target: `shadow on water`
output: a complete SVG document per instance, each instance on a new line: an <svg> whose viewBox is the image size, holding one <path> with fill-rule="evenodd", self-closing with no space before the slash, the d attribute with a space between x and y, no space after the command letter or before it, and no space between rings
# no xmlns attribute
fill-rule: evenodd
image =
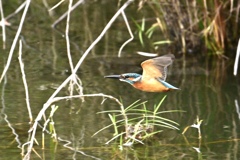
<svg viewBox="0 0 240 160"><path fill-rule="evenodd" d="M142 159L239 159L240 155L239 134L240 113L239 106L239 78L232 75L233 61L229 59L201 58L189 57L185 60L178 57L169 69L167 81L182 89L178 91L174 91L166 93L147 93L136 90L128 84L116 80L104 79L104 75L132 72L141 73L140 63L147 58L132 54L142 49L139 43L134 41L125 48L122 58L116 57L119 48L128 35L125 27L123 30L123 23L120 19L106 35L104 39L94 48L91 55L85 60L78 73L83 85L84 93L102 93L110 95L123 100L125 107L139 99L147 102L148 107L158 103L167 93L167 97L161 106L161 110L182 110L186 112L167 113L163 116L180 123L180 131L166 130L143 145L138 145L120 150L116 142L109 145L104 145L112 137L113 129L105 130L92 138L95 132L111 123L107 114L95 114L101 111L118 109L119 105L110 99L104 100L100 97L87 97L84 102L79 99L57 102L58 108L53 118L57 133L58 141L52 139L49 134L45 133L45 148L42 150L42 132L41 127L44 123L42 119L36 137L39 144L33 147L43 159ZM41 21L47 21L51 24L51 19L37 15L46 13L41 10L37 13L30 11L31 23L27 23L22 35L24 39L24 57L25 67L30 96L30 100L33 116L37 115L42 106L58 85L67 78L69 69L65 45L65 40L59 32L50 29L50 25L45 26ZM1 89L0 140L0 154L3 159L19 159L21 151L20 147L29 139L28 132L29 128L24 89L22 83L21 74L16 53L7 75L5 83L1 83ZM86 5L77 11L72 13L71 36L71 46L74 64L99 33L117 8L110 8L104 3L100 5L94 3ZM194 128L189 128L184 137L181 133L185 127L194 124L197 117L203 120L201 127L202 133L202 138L198 140L198 131ZM12 27L6 30L8 34L7 49L2 53L7 53L10 47L15 28L14 29L15 20L12 20ZM58 25L59 31L64 31L65 23ZM80 27L76 22L80 19L84 26ZM59 95L68 95L67 89ZM36 154L32 152L32 159L38 158ZM6 58L3 54L1 62L5 62ZM87 15L92 18L87 18L79 15ZM102 7L110 9L103 11ZM5 64L1 63L1 70ZM39 8L34 5L34 9Z"/></svg>

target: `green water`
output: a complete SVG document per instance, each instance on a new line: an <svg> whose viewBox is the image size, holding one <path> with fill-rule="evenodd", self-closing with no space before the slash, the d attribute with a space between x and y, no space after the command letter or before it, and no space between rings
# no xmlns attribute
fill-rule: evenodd
<svg viewBox="0 0 240 160"><path fill-rule="evenodd" d="M167 93L167 97L160 110L181 110L185 112L165 113L164 117L171 119L179 123L179 131L171 130L165 130L152 141L148 142L144 145L137 145L130 148L125 148L121 151L114 142L109 145L104 144L112 138L113 128L104 131L93 137L91 136L98 130L111 123L107 114L95 114L101 111L119 109L119 105L115 101L108 99L103 102L103 97L87 97L84 102L80 99L57 102L58 108L53 117L58 141L52 139L48 132L45 132L45 147L42 146L42 132L43 120L39 122L36 137L39 145L33 145L36 152L44 159L236 159L240 158L239 131L240 115L239 106L239 76L233 77L233 60L221 59L195 58L191 56L184 61L177 53L177 58L169 70L167 81L182 90ZM66 11L67 3L55 10L51 18L42 3L33 3L30 8L21 36L23 42L23 58L30 97L30 103L34 119L54 91L69 75L69 68L65 38L63 37L65 30L65 20L57 26L57 30L51 28L51 24ZM112 26L101 41L95 46L78 71L78 75L81 79L84 93L89 94L103 93L121 99L124 105L127 106L139 99L147 102L147 106L151 107L159 102L166 93L148 93L139 91L133 88L128 84L116 80L104 79L104 75L132 72L141 73L140 63L147 58L136 55L136 51L145 50L136 39L125 47L121 58L117 58L117 53L122 44L129 38L128 33L123 21L120 17ZM22 145L28 141L29 135L28 130L30 129L28 112L26 107L25 94L18 59L18 47L16 47L11 64L5 79L1 84L0 145L0 159L21 159ZM101 1L84 4L72 13L70 27L71 53L75 65L87 48L95 39L112 16L117 10L117 3ZM5 50L1 48L0 70L3 70L21 15L17 15L8 20L12 25L6 28L7 38ZM198 139L197 129L191 127L184 136L180 133L188 126L194 124L197 117L203 120L201 127L202 138ZM7 7L5 14L13 12L18 5L14 3ZM126 11L136 17L135 4ZM64 96L68 94L66 87L58 96ZM40 159L33 151L30 159ZM45 115L49 115L49 109ZM54 3L49 5L53 7Z"/></svg>

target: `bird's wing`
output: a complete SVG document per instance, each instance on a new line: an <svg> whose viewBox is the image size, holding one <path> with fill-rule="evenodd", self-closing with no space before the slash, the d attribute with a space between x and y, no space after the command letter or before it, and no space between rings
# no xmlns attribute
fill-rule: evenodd
<svg viewBox="0 0 240 160"><path fill-rule="evenodd" d="M171 54L169 54L159 57L147 60L143 62L142 63L141 65L143 69L143 72L142 77L148 79L155 77L153 78L159 78L164 81L166 80L167 74L167 66L171 65L175 57Z"/></svg>

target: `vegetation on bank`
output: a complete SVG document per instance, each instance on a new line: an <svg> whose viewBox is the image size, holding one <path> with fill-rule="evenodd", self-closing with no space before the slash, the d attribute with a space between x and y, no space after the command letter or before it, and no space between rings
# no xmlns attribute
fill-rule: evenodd
<svg viewBox="0 0 240 160"><path fill-rule="evenodd" d="M223 51L231 49L236 50L236 48L240 33L239 11L240 3L236 1L222 0L215 0L211 1L207 0L194 0L190 1L182 0L177 1L175 0L140 0L139 4L139 10L143 12L145 8L151 9L154 14L154 20L152 23L152 18L147 20L151 20L151 26L147 28L144 24L146 20L144 17L137 25L140 40L142 44L148 39L153 42L150 44L157 49L158 49L157 45L161 44L161 40L163 43L167 40L171 42L170 47L175 49L175 51L180 49L182 53L188 53L199 52L200 49L206 49L217 55L231 54ZM163 35L164 39L160 38L158 32Z"/></svg>

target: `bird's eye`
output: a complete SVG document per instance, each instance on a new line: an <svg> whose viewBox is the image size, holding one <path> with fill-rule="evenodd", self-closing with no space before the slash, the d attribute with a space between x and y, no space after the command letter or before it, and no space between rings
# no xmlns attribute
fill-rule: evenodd
<svg viewBox="0 0 240 160"><path fill-rule="evenodd" d="M125 78L129 78L128 74L127 76L126 74Z"/></svg>

